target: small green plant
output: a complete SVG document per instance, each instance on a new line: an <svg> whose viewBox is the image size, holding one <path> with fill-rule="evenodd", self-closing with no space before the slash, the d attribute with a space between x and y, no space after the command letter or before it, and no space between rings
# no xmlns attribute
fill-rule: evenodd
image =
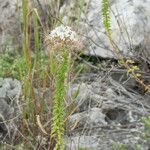
<svg viewBox="0 0 150 150"><path fill-rule="evenodd" d="M135 146L135 150L141 150L142 148L140 147L143 147L139 144L136 144Z"/></svg>
<svg viewBox="0 0 150 150"><path fill-rule="evenodd" d="M24 61L20 54L16 52L16 54L14 54L14 52L7 50L3 53L5 54L0 55L0 77L12 77L20 80L21 79L20 75L23 73L24 69L25 59Z"/></svg>
<svg viewBox="0 0 150 150"><path fill-rule="evenodd" d="M121 143L114 143L112 149L113 150L127 150L125 145Z"/></svg>
<svg viewBox="0 0 150 150"><path fill-rule="evenodd" d="M148 116L143 118L142 120L144 124L144 128L145 132L144 135L145 139L149 139L150 137L150 113Z"/></svg>
<svg viewBox="0 0 150 150"><path fill-rule="evenodd" d="M13 65L12 65L14 61L15 56L14 58L13 54L10 54L12 53L8 51L6 52L4 53L6 54L1 54L0 57L0 71L1 69L0 73L0 77L8 77L12 75L13 74L12 71Z"/></svg>
<svg viewBox="0 0 150 150"><path fill-rule="evenodd" d="M87 150L89 149L85 148L79 147L78 150Z"/></svg>
<svg viewBox="0 0 150 150"><path fill-rule="evenodd" d="M109 8L108 1L110 0L102 0L102 8L103 22L105 28L108 36L109 36L110 39L112 35L111 34L111 26L110 21Z"/></svg>

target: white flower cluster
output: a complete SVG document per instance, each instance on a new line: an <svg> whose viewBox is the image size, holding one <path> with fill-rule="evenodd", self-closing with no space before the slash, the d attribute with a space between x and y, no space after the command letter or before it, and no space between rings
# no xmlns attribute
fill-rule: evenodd
<svg viewBox="0 0 150 150"><path fill-rule="evenodd" d="M62 40L64 41L64 40L68 39L72 41L77 41L78 40L76 32L73 31L72 32L71 27L62 25L55 28L55 29L51 31L51 32L48 36L48 38L52 39L58 37Z"/></svg>

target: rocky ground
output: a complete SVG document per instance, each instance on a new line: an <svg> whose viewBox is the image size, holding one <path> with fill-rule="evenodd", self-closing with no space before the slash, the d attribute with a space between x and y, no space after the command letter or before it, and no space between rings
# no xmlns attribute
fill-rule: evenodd
<svg viewBox="0 0 150 150"><path fill-rule="evenodd" d="M144 93L137 88L137 83L132 79L126 76L125 73L121 73L116 71L111 70L109 71L97 71L94 73L87 72L82 74L78 77L68 93L68 96L72 97L71 96L77 89L81 89L80 90L75 102L75 110L69 117L66 127L65 139L66 143L66 150L76 150L80 149L93 150L103 150L119 149L119 145L121 147L125 146L127 150L134 150L140 148L140 150L150 150L150 140L144 140L144 125L141 120L141 118L147 115L150 111L150 101L149 103L150 96L148 93ZM0 102L1 100L0 107L1 121L0 128L1 142L6 142L6 138L13 141L13 134L15 138L18 124L19 112L17 105L18 101L18 95L21 91L20 88L20 84L17 80L5 78L5 79L0 78Z"/></svg>
<svg viewBox="0 0 150 150"><path fill-rule="evenodd" d="M115 67L112 63L110 68L102 67L102 70L95 70L96 67L92 66L95 69L83 73L77 78L68 93L68 97L71 99L74 92L80 89L74 105L75 110L68 118L65 136L66 150L109 150L113 149L142 150L150 150L150 141L144 138L144 123L140 120L150 112L150 95L139 85L127 75L126 70ZM143 70L142 76L147 83L150 84L149 68L146 64L150 64L150 50L149 38L150 28L150 5L149 0L109 0L111 9L110 13L112 33L113 39L118 48L119 52L126 57L132 57ZM116 59L108 41L102 21L101 0L85 0L81 3L83 1L67 0L62 0L61 2L60 15L62 15L62 22L67 25L68 22L72 21L75 29L81 36L81 40L85 46L87 51L83 54L92 55L96 60L98 56L102 59L111 61ZM15 79L9 78L0 78L0 140L1 144L6 142L12 144L17 134L19 126L20 107L21 83ZM18 4L15 0L0 0L0 10L1 14L0 23L0 52L8 49L10 51L18 49L20 47L22 34L20 30L20 24L22 24L21 5L21 0L18 0ZM48 10L47 10L49 3L45 0L40 0L35 3L35 5L43 22L47 18ZM39 95L38 91L35 87L36 98L38 99ZM45 96L49 96L48 90ZM17 17L20 12L20 18ZM80 11L76 8L80 8Z"/></svg>
<svg viewBox="0 0 150 150"><path fill-rule="evenodd" d="M136 84L132 79L126 78L126 81L122 82L121 79L125 75L119 76L120 78L113 79L113 74L111 75L106 74L99 72L95 74L87 74L83 76L79 79L80 87L80 92L77 98L78 110L79 111L70 116L69 120L69 124L71 127L68 136L66 137L67 145L67 149L72 150L80 148L91 150L104 150L102 149L108 150L115 149L119 149L119 145L125 145L127 150L134 150L140 146L140 149L144 150L148 150L150 147L150 142L143 139L144 127L141 121L141 117L142 117L149 113L150 109L150 105L149 98L150 100L150 95L145 93L144 95L139 94L138 91L135 90ZM77 87L79 84L74 85ZM130 88L130 91L126 90Z"/></svg>

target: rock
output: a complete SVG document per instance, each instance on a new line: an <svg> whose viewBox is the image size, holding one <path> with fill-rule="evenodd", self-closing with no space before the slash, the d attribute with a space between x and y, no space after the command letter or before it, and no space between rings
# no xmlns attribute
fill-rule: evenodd
<svg viewBox="0 0 150 150"><path fill-rule="evenodd" d="M149 148L149 143L143 142L143 144L140 138L140 133L139 135L138 131L134 132L134 135L128 132L131 132L127 130L123 132L123 131L120 130L119 134L116 132L112 130L110 130L105 132L101 132L101 134L93 135L86 135L67 137L65 140L65 146L66 146L65 150L78 150L80 147L80 149L93 150L110 150L114 148L115 146L115 150L119 149L121 146L124 147L129 150L133 150L137 147L139 146L140 148L140 150L144 150ZM127 133L124 133L125 132Z"/></svg>
<svg viewBox="0 0 150 150"><path fill-rule="evenodd" d="M105 120L105 114L103 114L99 108L92 108L91 110L85 111L81 113L76 113L70 116L69 119L68 123L70 127L74 125L77 121L78 122L76 126L76 128L82 127L82 128L86 127L87 128L91 128L95 126L103 125L107 125L107 122Z"/></svg>
<svg viewBox="0 0 150 150"><path fill-rule="evenodd" d="M7 78L0 78L0 98L2 98L8 101L9 104L9 101L14 100L12 99L16 97L14 96L19 96L21 93L21 86L19 81L15 79Z"/></svg>
<svg viewBox="0 0 150 150"><path fill-rule="evenodd" d="M95 137L89 136L77 136L75 137L66 139L66 149L64 150L71 150L69 149L74 150L81 149L85 150L83 149L90 150L100 150L100 148L99 139ZM109 149L104 149L107 150Z"/></svg>
<svg viewBox="0 0 150 150"><path fill-rule="evenodd" d="M111 26L113 38L113 40L117 46L120 52L121 53L125 54L127 56L132 56L135 51L140 49L141 51L141 46L144 50L144 52L147 59L150 55L149 48L150 46L148 40L149 42L150 35L149 37L150 31L150 20L148 19L150 14L150 4L148 0L131 0L133 1L125 0L110 0L109 3L111 9L110 14L111 22ZM83 11L84 10L81 14L80 25L78 24L80 27L81 32L87 37L89 37L90 38L85 38L85 43L90 46L89 47L89 51L86 53L89 55L95 55L106 58L114 58L115 56L112 51L112 46L111 48L110 43L106 34L103 24L102 11L101 13L102 7L102 1L96 0L84 0L82 7ZM64 13L67 12L67 15L65 17L67 16L71 18L71 17L76 16L77 13L74 12L72 7L78 2L71 0L73 1L68 1L68 6L67 3L63 12L63 8L62 10L62 14L66 14ZM80 22L76 18L76 22ZM67 18L64 22L65 24L66 22Z"/></svg>
<svg viewBox="0 0 150 150"><path fill-rule="evenodd" d="M19 98L19 97L21 93L21 86L19 81L15 79L7 78L0 78L0 123L0 135L3 135L0 139L4 138L5 135L9 136L9 139L12 132L15 132L14 126L16 126L16 121L18 118L16 116L17 112L16 103ZM13 118L15 119L12 119Z"/></svg>
<svg viewBox="0 0 150 150"><path fill-rule="evenodd" d="M0 99L0 122L5 122L3 123L1 123L0 126L0 133L4 132L5 131L9 130L8 127L8 123L5 123L8 119L12 118L14 113L14 108L11 108L7 103L5 99L1 98Z"/></svg>
<svg viewBox="0 0 150 150"><path fill-rule="evenodd" d="M6 1L0 0L0 15L1 13L0 22L0 52L6 49L6 47L15 49L18 42L20 42L21 36L19 29L19 22L17 8L17 1L15 0L4 0ZM18 1L18 7L21 7L21 1Z"/></svg>
<svg viewBox="0 0 150 150"><path fill-rule="evenodd" d="M1 13L0 22L0 52L7 49L16 50L20 45L18 44L21 44L22 34L20 31L20 23L21 25L23 21L22 14L22 1L20 0L0 0L0 15ZM45 10L44 5L45 4L46 4L45 0L39 0L40 4L43 6L43 10ZM35 6L39 7L39 5L36 1ZM34 0L31 0L31 5L33 1ZM20 15L18 18L18 14ZM43 16L42 14L41 16Z"/></svg>
<svg viewBox="0 0 150 150"><path fill-rule="evenodd" d="M79 107L78 108L78 112L82 112L86 110L88 109L86 108L91 108L95 107L99 104L101 104L103 99L104 99L106 98L95 93L93 93L92 88L94 88L90 85L83 83L79 85L78 84L74 84L71 88L68 95L71 97L72 97L72 96L79 88L79 92L76 99L75 100L75 106ZM71 101L70 102L71 104Z"/></svg>

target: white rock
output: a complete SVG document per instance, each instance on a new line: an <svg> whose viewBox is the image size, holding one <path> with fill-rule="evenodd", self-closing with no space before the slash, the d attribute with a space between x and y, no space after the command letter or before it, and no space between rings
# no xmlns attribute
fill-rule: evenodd
<svg viewBox="0 0 150 150"><path fill-rule="evenodd" d="M0 0L0 15L1 13L0 22L0 53L2 50L6 50L6 48L13 49L11 50L16 50L17 46L18 47L20 43L21 45L22 33L20 31L20 26L19 26L22 22L23 18L22 17L22 0ZM47 2L48 4L50 0L44 1L46 0L39 0L39 1L42 5L43 6ZM35 3L37 7L40 6L36 3ZM34 0L31 0L31 5L33 1ZM20 17L19 19L18 15L19 13Z"/></svg>
<svg viewBox="0 0 150 150"><path fill-rule="evenodd" d="M82 127L86 126L87 127L91 127L91 128L95 126L107 125L107 121L106 123L105 118L106 117L105 114L103 114L99 108L92 108L92 109L85 111L81 113L77 113L70 116L69 119L69 125L70 127L77 122L78 122L77 126L75 127Z"/></svg>
<svg viewBox="0 0 150 150"><path fill-rule="evenodd" d="M150 1L148 0L113 0L109 0L110 4L111 12L110 10L111 25L112 33L114 42L116 43L118 47L121 52L128 56L132 56L132 53L136 48L141 46L146 49L147 48L146 52L144 52L147 57L150 56L150 51L148 51L148 50L150 46L149 42L148 42L150 38L149 33L150 35L150 18L149 20L150 12ZM81 13L81 20L83 20L80 24L83 26L79 29L81 29L88 38L89 36L92 40L93 41L85 39L85 42L89 43L90 42L89 50L86 54L92 55L96 55L102 57L110 58L114 58L114 55L112 51L112 46L111 48L110 43L105 33L106 33L102 23L103 21L101 9L102 9L102 1L98 0L84 0L85 3L87 3L87 7L85 7L85 14ZM66 12L71 11L66 5ZM71 4L74 1L70 1ZM69 14L72 17L74 13L72 13L72 16ZM119 22L119 27L118 24L118 20Z"/></svg>

